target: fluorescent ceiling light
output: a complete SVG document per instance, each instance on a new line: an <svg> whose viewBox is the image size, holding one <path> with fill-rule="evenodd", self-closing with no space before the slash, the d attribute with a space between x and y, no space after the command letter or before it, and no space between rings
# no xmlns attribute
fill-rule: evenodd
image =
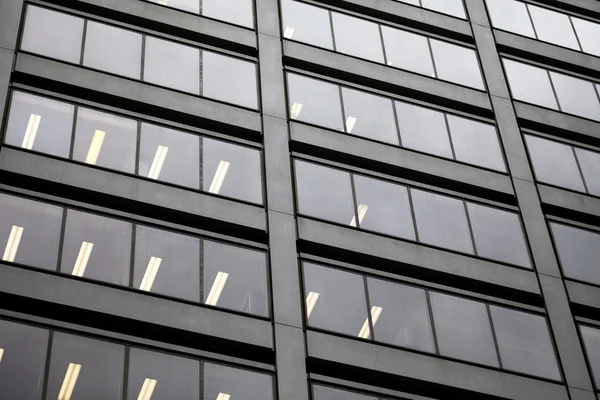
<svg viewBox="0 0 600 400"><path fill-rule="evenodd" d="M391 66L393 65L392 61L388 61L387 63L390 67Z"/></svg>
<svg viewBox="0 0 600 400"><path fill-rule="evenodd" d="M82 365L78 364L70 363L67 370L58 396L58 400L70 400L81 369Z"/></svg>
<svg viewBox="0 0 600 400"><path fill-rule="evenodd" d="M310 316L315 306L320 295L319 293L310 291L307 296L306 301L307 318L310 318Z"/></svg>
<svg viewBox="0 0 600 400"><path fill-rule="evenodd" d="M304 104L299 103L295 103L292 105L291 112L291 118L294 119L298 118L302 109L303 105Z"/></svg>
<svg viewBox="0 0 600 400"><path fill-rule="evenodd" d="M144 382L140 392L137 400L150 400L157 383L157 380L146 378Z"/></svg>
<svg viewBox="0 0 600 400"><path fill-rule="evenodd" d="M149 172L148 177L152 179L158 179L159 176L167 155L169 148L165 146L159 145L156 152Z"/></svg>
<svg viewBox="0 0 600 400"><path fill-rule="evenodd" d="M369 322L367 317L358 335L358 337L367 339L371 337L370 336ZM371 315L373 323L373 327L374 327L378 320L384 308L376 306L371 307Z"/></svg>
<svg viewBox="0 0 600 400"><path fill-rule="evenodd" d="M143 278L140 286L140 290L149 291L151 290L153 283L155 279L161 263L162 262L162 258L151 256L150 260Z"/></svg>
<svg viewBox="0 0 600 400"><path fill-rule="evenodd" d="M284 37L290 39L292 38L295 31L295 29L291 27L286 27L284 33Z"/></svg>
<svg viewBox="0 0 600 400"><path fill-rule="evenodd" d="M357 121L357 118L349 116L346 121L346 128L348 133L351 133Z"/></svg>
<svg viewBox="0 0 600 400"><path fill-rule="evenodd" d="M219 193L229 168L230 163L222 160L219 164L209 188L210 193L218 194Z"/></svg>
<svg viewBox="0 0 600 400"><path fill-rule="evenodd" d="M224 272L219 271L212 286L206 301L205 304L215 306L217 303L220 297L228 278L229 274Z"/></svg>
<svg viewBox="0 0 600 400"><path fill-rule="evenodd" d="M359 219L359 223L363 223L362 222L369 208L369 205L359 204L358 209L357 207ZM355 227L356 227L356 217L353 217L350 223L350 226Z"/></svg>
<svg viewBox="0 0 600 400"><path fill-rule="evenodd" d="M84 273L86 268L93 249L94 244L89 242L83 241L73 270L71 275L82 277Z"/></svg>
<svg viewBox="0 0 600 400"><path fill-rule="evenodd" d="M41 116L33 113L30 116L25 135L22 144L22 148L31 150L33 146L38 130L41 120Z"/></svg>
<svg viewBox="0 0 600 400"><path fill-rule="evenodd" d="M16 256L21 239L24 228L16 225L13 225L6 245L2 260L4 261L13 262Z"/></svg>
<svg viewBox="0 0 600 400"><path fill-rule="evenodd" d="M100 130L96 130L93 136L85 161L85 163L95 165L96 163L102 147L102 145L106 135L106 132Z"/></svg>
<svg viewBox="0 0 600 400"><path fill-rule="evenodd" d="M1 362L3 357L4 351L4 349L0 348L0 362Z"/></svg>
<svg viewBox="0 0 600 400"><path fill-rule="evenodd" d="M216 399L217 400L230 400L231 396L231 395L223 393L219 393L219 394Z"/></svg>

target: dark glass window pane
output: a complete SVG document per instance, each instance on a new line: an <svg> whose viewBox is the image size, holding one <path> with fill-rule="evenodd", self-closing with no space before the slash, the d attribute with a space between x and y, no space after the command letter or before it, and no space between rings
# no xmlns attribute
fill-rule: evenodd
<svg viewBox="0 0 600 400"><path fill-rule="evenodd" d="M262 203L263 198L262 192L261 156L259 151L249 148L211 139L202 138L202 147L203 191L257 203Z"/></svg>
<svg viewBox="0 0 600 400"><path fill-rule="evenodd" d="M581 333L584 342L587 355L592 371L596 385L596 387L600 386L600 330L589 327L584 326L580 326Z"/></svg>
<svg viewBox="0 0 600 400"><path fill-rule="evenodd" d="M491 125L460 117L448 115L448 122L451 134L456 157L457 160L476 165L504 172L506 170L495 127Z"/></svg>
<svg viewBox="0 0 600 400"><path fill-rule="evenodd" d="M201 0L202 14L204 16L217 19L252 28L254 19L253 14L253 4L252 0Z"/></svg>
<svg viewBox="0 0 600 400"><path fill-rule="evenodd" d="M406 187L360 176L354 176L354 180L357 203L357 210L360 228L391 235L412 240L415 240L414 228L408 196L408 191ZM354 222L351 226L357 226Z"/></svg>
<svg viewBox="0 0 600 400"><path fill-rule="evenodd" d="M332 16L336 49L339 52L382 63L384 62L381 39L378 24L346 15L333 12Z"/></svg>
<svg viewBox="0 0 600 400"><path fill-rule="evenodd" d="M256 109L258 100L256 76L256 64L251 62L245 61L211 52L202 51L202 95L210 98L227 102L250 108Z"/></svg>
<svg viewBox="0 0 600 400"><path fill-rule="evenodd" d="M32 201L24 198L0 194L0 249L3 255L2 260L56 271L57 259L62 221L63 208L44 203Z"/></svg>
<svg viewBox="0 0 600 400"><path fill-rule="evenodd" d="M128 400L168 399L185 400L195 400L199 399L200 384L199 361L135 348L131 348L129 362L128 387Z"/></svg>
<svg viewBox="0 0 600 400"><path fill-rule="evenodd" d="M301 214L340 223L346 225L350 225L355 218L350 178L348 173L337 170L319 166L311 163L296 161L295 163L298 207L298 212Z"/></svg>
<svg viewBox="0 0 600 400"><path fill-rule="evenodd" d="M139 161L139 175L153 179L192 188L199 189L199 157L200 139L197 135L189 134L164 127L150 124L142 123L141 128L141 137Z"/></svg>
<svg viewBox="0 0 600 400"><path fill-rule="evenodd" d="M474 50L436 40L430 39L431 45L438 78L483 90L484 86L476 54Z"/></svg>
<svg viewBox="0 0 600 400"><path fill-rule="evenodd" d="M80 18L38 7L28 6L24 30L21 45L21 49L27 51L73 63L79 64L80 59L84 20Z"/></svg>
<svg viewBox="0 0 600 400"><path fill-rule="evenodd" d="M205 0L148 0L151 2L161 4L169 7L191 12L198 14L200 11L200 2Z"/></svg>
<svg viewBox="0 0 600 400"><path fill-rule="evenodd" d="M419 239L421 242L467 253L473 253L473 249L465 211L463 202L459 200L448 197L413 189L411 190L413 201Z"/></svg>
<svg viewBox="0 0 600 400"><path fill-rule="evenodd" d="M509 82L512 95L514 99L535 104L554 109L558 109L553 90L546 70L510 60L503 59L504 68Z"/></svg>
<svg viewBox="0 0 600 400"><path fill-rule="evenodd" d="M183 45L168 41L146 36L144 71L144 81L163 86L195 94L199 94L200 79L200 50L192 47Z"/></svg>
<svg viewBox="0 0 600 400"><path fill-rule="evenodd" d="M55 332L53 339L50 367L48 379L48 399L60 399L113 400L121 399L122 394L124 359L124 346L111 343L67 334L60 332Z"/></svg>
<svg viewBox="0 0 600 400"><path fill-rule="evenodd" d="M99 280L122 285L128 285L129 276L131 237L131 224L126 222L73 210L67 210L67 216L61 266L61 272L76 276Z"/></svg>
<svg viewBox="0 0 600 400"><path fill-rule="evenodd" d="M454 16L461 18L466 18L465 13L462 2L462 0L421 0L423 7Z"/></svg>
<svg viewBox="0 0 600 400"><path fill-rule="evenodd" d="M592 83L588 81L553 72L550 73L558 99L562 111L584 117L600 121L600 104Z"/></svg>
<svg viewBox="0 0 600 400"><path fill-rule="evenodd" d="M579 18L571 17L574 26L580 43L583 51L600 57L600 40L597 39L600 38L600 23L595 23L585 20Z"/></svg>
<svg viewBox="0 0 600 400"><path fill-rule="evenodd" d="M341 131L344 131L338 86L321 81L292 74L287 74L290 115L291 119L314 124Z"/></svg>
<svg viewBox="0 0 600 400"><path fill-rule="evenodd" d="M537 180L563 187L583 192L584 187L574 155L571 146L533 136L525 135L528 150L534 169Z"/></svg>
<svg viewBox="0 0 600 400"><path fill-rule="evenodd" d="M432 58L427 38L423 36L385 26L382 26L382 31L388 65L433 77L435 77L433 66Z"/></svg>
<svg viewBox="0 0 600 400"><path fill-rule="evenodd" d="M41 400L45 360L47 348L48 331L36 327L0 320L0 387L2 391L0 398L8 400L18 399Z"/></svg>
<svg viewBox="0 0 600 400"><path fill-rule="evenodd" d="M135 167L137 132L137 121L105 113L83 108L78 108L73 159L87 164L100 166L130 173L134 173Z"/></svg>
<svg viewBox="0 0 600 400"><path fill-rule="evenodd" d="M333 45L330 21L328 10L303 3L290 0L283 0L282 3L284 38L296 40L305 43L333 50Z"/></svg>
<svg viewBox="0 0 600 400"><path fill-rule="evenodd" d="M399 128L403 147L412 149L448 158L452 158L452 152L448 135L444 114L430 109L401 102L395 102L397 113Z"/></svg>
<svg viewBox="0 0 600 400"><path fill-rule="evenodd" d="M268 302L266 259L266 253L216 242L203 240L204 302L206 304L266 317L269 315Z"/></svg>
<svg viewBox="0 0 600 400"><path fill-rule="evenodd" d="M374 329L374 340L428 352L435 352L432 330L425 291L421 289L380 280L368 278L368 293L371 306L380 308L378 312L379 316L377 320L373 319Z"/></svg>
<svg viewBox="0 0 600 400"><path fill-rule="evenodd" d="M575 149L575 150L587 187L589 194L600 196L600 153L578 148Z"/></svg>
<svg viewBox="0 0 600 400"><path fill-rule="evenodd" d="M306 312L308 324L313 327L350 335L356 337L367 339L371 338L367 315L366 303L363 279L360 275L341 271L336 269L327 268L305 262L303 265L305 285ZM373 317L378 314L380 309L372 308L371 312Z"/></svg>
<svg viewBox="0 0 600 400"><path fill-rule="evenodd" d="M468 210L478 256L485 257L525 267L531 267L530 260L521 225L517 214L471 203L467 203Z"/></svg>
<svg viewBox="0 0 600 400"><path fill-rule="evenodd" d="M392 102L390 99L347 88L342 88L342 95L346 119L345 123L346 127L346 132L376 140L398 145L398 140Z"/></svg>
<svg viewBox="0 0 600 400"><path fill-rule="evenodd" d="M450 357L492 366L499 366L487 310L485 304L439 293L431 292L430 295L436 332L440 353Z"/></svg>
<svg viewBox="0 0 600 400"><path fill-rule="evenodd" d="M272 376L266 374L258 373L247 370L229 367L222 365L204 362L204 399L227 399L262 400L273 400ZM219 398L222 393L224 395Z"/></svg>
<svg viewBox="0 0 600 400"><path fill-rule="evenodd" d="M136 231L134 273L134 288L145 291L167 295L192 301L199 301L200 242L198 238L138 225Z"/></svg>
<svg viewBox="0 0 600 400"><path fill-rule="evenodd" d="M500 307L490 306L490 309L503 367L510 370L557 380L561 379L546 319L540 316Z"/></svg>
<svg viewBox="0 0 600 400"><path fill-rule="evenodd" d="M600 275L598 272L600 256L600 233L589 231L551 222L552 231L558 254L565 276L594 284L600 284Z"/></svg>
<svg viewBox="0 0 600 400"><path fill-rule="evenodd" d="M379 400L375 397L368 396L357 393L325 386L317 385L312 385L313 393L313 399L316 400Z"/></svg>
<svg viewBox="0 0 600 400"><path fill-rule="evenodd" d="M532 5L528 5L529 10L534 24L538 39L548 42L578 50L580 50L572 27L567 15Z"/></svg>
<svg viewBox="0 0 600 400"><path fill-rule="evenodd" d="M130 31L91 21L87 21L85 50L83 64L90 67L128 77L140 79L141 63L142 35Z"/></svg>
<svg viewBox="0 0 600 400"><path fill-rule="evenodd" d="M535 34L528 13L526 4L520 1L510 0L486 0L487 7L494 27L530 37L535 38Z"/></svg>
<svg viewBox="0 0 600 400"><path fill-rule="evenodd" d="M13 92L9 118L5 140L7 144L67 158L69 154L73 120L74 106L69 104L21 92Z"/></svg>

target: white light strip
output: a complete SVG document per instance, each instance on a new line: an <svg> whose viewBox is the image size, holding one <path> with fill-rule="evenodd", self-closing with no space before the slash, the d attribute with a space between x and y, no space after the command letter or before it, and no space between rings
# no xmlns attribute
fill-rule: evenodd
<svg viewBox="0 0 600 400"><path fill-rule="evenodd" d="M220 161L220 162L214 176L209 189L210 193L218 194L219 193L229 168L230 163L226 161Z"/></svg>
<svg viewBox="0 0 600 400"><path fill-rule="evenodd" d="M71 275L82 277L86 269L94 244L89 242L83 241L73 270Z"/></svg>
<svg viewBox="0 0 600 400"><path fill-rule="evenodd" d="M2 260L10 262L14 262L20 243L22 236L24 228L16 225L13 225L6 245Z"/></svg>
<svg viewBox="0 0 600 400"><path fill-rule="evenodd" d="M150 260L146 270L139 289L145 291L150 291L151 289L162 261L162 258L151 256Z"/></svg>
<svg viewBox="0 0 600 400"><path fill-rule="evenodd" d="M291 39L292 38L295 31L295 29L291 27L286 27L284 33L284 38L286 38Z"/></svg>
<svg viewBox="0 0 600 400"><path fill-rule="evenodd" d="M346 128L348 133L351 133L357 121L357 118L350 116L348 116L346 122Z"/></svg>
<svg viewBox="0 0 600 400"><path fill-rule="evenodd" d="M359 204L359 205L357 209L359 218L359 223L363 223L362 222L370 206L362 204ZM353 217L350 223L350 226L355 227L356 227L356 217Z"/></svg>
<svg viewBox="0 0 600 400"><path fill-rule="evenodd" d="M358 337L367 339L371 337L370 336L369 322L367 317L358 335ZM373 327L374 327L378 320L384 308L376 306L371 307L371 315L373 322Z"/></svg>
<svg viewBox="0 0 600 400"><path fill-rule="evenodd" d="M220 297L228 278L229 274L224 272L219 271L212 286L206 301L205 304L214 306L218 304L217 303Z"/></svg>
<svg viewBox="0 0 600 400"><path fill-rule="evenodd" d="M67 370L58 396L58 400L70 400L76 383L82 366L79 364L70 363Z"/></svg>
<svg viewBox="0 0 600 400"><path fill-rule="evenodd" d="M96 163L102 147L102 145L106 135L106 132L100 130L96 130L92 139L85 161L85 163L95 165Z"/></svg>
<svg viewBox="0 0 600 400"><path fill-rule="evenodd" d="M310 316L315 306L320 295L319 293L310 291L306 299L306 304L307 318L310 318Z"/></svg>
<svg viewBox="0 0 600 400"><path fill-rule="evenodd" d="M148 177L152 179L158 179L159 176L167 155L169 148L165 146L159 145L156 152L149 172Z"/></svg>
<svg viewBox="0 0 600 400"><path fill-rule="evenodd" d="M30 116L25 135L22 144L22 148L31 150L33 146L38 130L41 120L41 116L33 113Z"/></svg>
<svg viewBox="0 0 600 400"><path fill-rule="evenodd" d="M164 6L168 5L168 0L159 0L158 3L158 4L162 5L166 5Z"/></svg>
<svg viewBox="0 0 600 400"><path fill-rule="evenodd" d="M303 107L303 104L299 103L293 103L291 110L291 118L294 119L298 118Z"/></svg>
<svg viewBox="0 0 600 400"><path fill-rule="evenodd" d="M0 364L1 362L3 357L4 351L4 349L0 348Z"/></svg>
<svg viewBox="0 0 600 400"><path fill-rule="evenodd" d="M231 396L231 395L223 393L219 393L219 394L216 399L217 400L230 400Z"/></svg>
<svg viewBox="0 0 600 400"><path fill-rule="evenodd" d="M153 379L146 378L144 382L140 392L137 400L150 400L154 390L157 384L157 381Z"/></svg>

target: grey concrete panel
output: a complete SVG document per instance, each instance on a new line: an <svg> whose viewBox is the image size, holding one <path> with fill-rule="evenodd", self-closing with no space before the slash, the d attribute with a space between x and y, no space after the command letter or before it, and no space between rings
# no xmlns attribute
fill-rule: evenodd
<svg viewBox="0 0 600 400"><path fill-rule="evenodd" d="M5 105L7 97L8 87L10 82L12 69L14 60L14 52L0 47L0 121L4 120L3 116L5 109Z"/></svg>
<svg viewBox="0 0 600 400"><path fill-rule="evenodd" d="M23 0L2 0L0 3L0 49L14 50L16 48L21 14L23 5Z"/></svg>
<svg viewBox="0 0 600 400"><path fill-rule="evenodd" d="M588 285L581 283L568 280L565 280L566 289L571 303L573 303L593 308L600 309L600 288L595 286Z"/></svg>
<svg viewBox="0 0 600 400"><path fill-rule="evenodd" d="M393 168L404 172L403 176L410 175L408 171L414 171L420 174L428 175L432 184L442 186L441 179L452 181L469 186L469 189L482 189L506 196L515 196L510 178L506 175L415 152L343 134L298 123L291 122L291 138L293 142L307 146L318 148L321 155L323 151L329 151L341 154L345 159L349 156L355 158L370 169L377 169L377 165L381 164L381 169Z"/></svg>
<svg viewBox="0 0 600 400"><path fill-rule="evenodd" d="M562 385L516 375L502 371L498 371L412 352L377 345L361 341L308 331L307 336L308 358L322 360L331 363L348 365L365 371L363 379L375 378L379 375L391 376L386 381L390 384L399 385L400 379L407 387L420 385L430 392L443 392L446 398L456 398L447 392L453 389L479 393L506 399L525 400L539 399L552 400L568 400L566 388Z"/></svg>
<svg viewBox="0 0 600 400"><path fill-rule="evenodd" d="M286 121L268 116L263 116L263 120L265 156L267 203L268 209L289 214L294 214L291 164L289 154L288 125Z"/></svg>
<svg viewBox="0 0 600 400"><path fill-rule="evenodd" d="M263 34L275 37L280 39L279 5L277 0L256 0L257 25L259 34Z"/></svg>
<svg viewBox="0 0 600 400"><path fill-rule="evenodd" d="M259 34L260 79L261 83L261 92L262 110L263 114L285 119L287 118L286 99L282 68L282 52L280 39L263 34Z"/></svg>
<svg viewBox="0 0 600 400"><path fill-rule="evenodd" d="M494 36L490 28L478 25L473 25L473 30L478 49L478 52L486 80L489 94L506 98L510 98L509 90L505 80L495 78L503 75L503 71L501 62L495 46ZM471 0L469 11L473 8L479 10L480 8L473 5L476 0ZM477 2L482 5L481 0Z"/></svg>
<svg viewBox="0 0 600 400"><path fill-rule="evenodd" d="M569 391L571 400L597 400L595 392L587 391L581 389L569 387Z"/></svg>
<svg viewBox="0 0 600 400"><path fill-rule="evenodd" d="M304 338L304 333L301 328L297 328L275 323L275 342L277 347L276 362L278 390L278 399L293 400L308 400L309 396L306 367L306 354Z"/></svg>
<svg viewBox="0 0 600 400"><path fill-rule="evenodd" d="M542 203L567 210L574 211L584 214L600 217L600 199L595 197L588 196L584 194L577 193L562 189L539 184L538 188Z"/></svg>

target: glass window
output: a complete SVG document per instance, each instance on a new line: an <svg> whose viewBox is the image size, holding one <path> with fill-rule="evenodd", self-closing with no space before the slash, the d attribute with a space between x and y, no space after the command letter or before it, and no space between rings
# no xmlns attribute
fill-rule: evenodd
<svg viewBox="0 0 600 400"><path fill-rule="evenodd" d="M487 7L494 27L500 29L530 37L535 38L535 34L532 25L528 12L526 4L520 1L510 0L486 0Z"/></svg>
<svg viewBox="0 0 600 400"><path fill-rule="evenodd" d="M536 137L535 136L525 135L527 147L537 180L543 182L578 191L585 192L584 187L574 155L571 146L565 145L557 142Z"/></svg>
<svg viewBox="0 0 600 400"><path fill-rule="evenodd" d="M200 10L200 1L204 0L148 0L151 2L182 10L199 14Z"/></svg>
<svg viewBox="0 0 600 400"><path fill-rule="evenodd" d="M263 203L261 161L260 151L249 148L211 139L202 138L202 170L203 190L212 193L257 203Z"/></svg>
<svg viewBox="0 0 600 400"><path fill-rule="evenodd" d="M485 89L482 78L476 54L474 50L432 39L430 41L438 78L483 90Z"/></svg>
<svg viewBox="0 0 600 400"><path fill-rule="evenodd" d="M291 119L322 126L340 131L344 131L339 93L339 89L337 85L332 84L294 74L287 74L290 115Z"/></svg>
<svg viewBox="0 0 600 400"><path fill-rule="evenodd" d="M15 197L0 193L0 249L3 255L2 260L52 270L56 270L62 222L63 209L49 204L33 201L20 197Z"/></svg>
<svg viewBox="0 0 600 400"><path fill-rule="evenodd" d="M265 317L269 315L267 294L266 267L266 253L216 242L203 240L203 264L204 300L205 304L244 312Z"/></svg>
<svg viewBox="0 0 600 400"><path fill-rule="evenodd" d="M346 119L345 124L346 128L346 132L376 140L398 145L398 138L392 102L390 99L347 88L342 88L342 95Z"/></svg>
<svg viewBox="0 0 600 400"><path fill-rule="evenodd" d="M365 339L371 338L366 306L365 292L363 279L360 275L341 271L336 269L327 268L305 262L303 265L305 285L306 313L307 321L310 326ZM381 308L372 307L371 311L372 317L376 317L380 312Z"/></svg>
<svg viewBox="0 0 600 400"><path fill-rule="evenodd" d="M214 52L202 51L202 95L210 98L227 102L250 108L256 109L258 105L257 78L256 73L256 64L231 57L221 55Z"/></svg>
<svg viewBox="0 0 600 400"><path fill-rule="evenodd" d="M600 121L600 104L592 83L588 81L557 73L551 71L550 74L557 95L561 110L565 112Z"/></svg>
<svg viewBox="0 0 600 400"><path fill-rule="evenodd" d="M384 62L380 33L378 24L361 19L338 13L332 12L333 25L336 50L342 53L382 63Z"/></svg>
<svg viewBox="0 0 600 400"><path fill-rule="evenodd" d="M593 195L600 196L600 153L579 148L575 148L575 150L587 187L589 193Z"/></svg>
<svg viewBox="0 0 600 400"><path fill-rule="evenodd" d="M0 320L0 385L3 399L17 399L40 400L42 395L48 335L48 331L36 327Z"/></svg>
<svg viewBox="0 0 600 400"><path fill-rule="evenodd" d="M488 258L530 268L531 264L520 221L517 214L471 203L467 203L468 210L476 248L479 256Z"/></svg>
<svg viewBox="0 0 600 400"><path fill-rule="evenodd" d="M599 233L555 223L550 223L551 228L557 251L563 270L565 276L586 282L596 284L600 284L600 277L598 260L600 260L600 235Z"/></svg>
<svg viewBox="0 0 600 400"><path fill-rule="evenodd" d="M80 60L84 21L83 19L43 8L28 6L21 45L21 49L27 51L73 63L79 64ZM60 26L60 30L55 28Z"/></svg>
<svg viewBox="0 0 600 400"><path fill-rule="evenodd" d="M395 102L398 122L401 138L403 148L404 147L447 158L453 158L445 119L443 113L426 108L402 102Z"/></svg>
<svg viewBox="0 0 600 400"><path fill-rule="evenodd" d="M339 389L325 386L317 385L312 385L313 397L314 400L378 400L376 397L368 396L357 393Z"/></svg>
<svg viewBox="0 0 600 400"><path fill-rule="evenodd" d="M246 27L252 28L254 24L253 8L253 4L252 0L201 0L202 14L204 16L221 20Z"/></svg>
<svg viewBox="0 0 600 400"><path fill-rule="evenodd" d="M534 24L538 39L574 49L580 50L572 27L567 15L532 5L528 5L529 10Z"/></svg>
<svg viewBox="0 0 600 400"><path fill-rule="evenodd" d="M73 159L87 164L94 165L131 173L135 172L135 166L137 135L137 121L106 113L79 107L77 115Z"/></svg>
<svg viewBox="0 0 600 400"><path fill-rule="evenodd" d="M6 131L5 142L10 145L67 158L69 157L73 120L74 106L69 104L21 92L14 91L12 97L10 115Z"/></svg>
<svg viewBox="0 0 600 400"><path fill-rule="evenodd" d="M135 348L131 348L129 359L128 390L128 400L168 399L187 400L198 400L200 393L200 380L199 361Z"/></svg>
<svg viewBox="0 0 600 400"><path fill-rule="evenodd" d="M199 158L200 150L200 136L189 134L164 127L150 124L141 123L141 138L139 160L139 175L153 179L192 188L199 189L199 180L200 162Z"/></svg>
<svg viewBox="0 0 600 400"><path fill-rule="evenodd" d="M67 334L60 332L54 332L48 381L47 399L81 399L92 400L121 399L122 395L124 360L124 346L111 343Z"/></svg>
<svg viewBox="0 0 600 400"><path fill-rule="evenodd" d="M229 367L222 365L204 362L204 399L221 399L225 400L229 399L260 400L273 400L273 389L272 376L247 370Z"/></svg>
<svg viewBox="0 0 600 400"><path fill-rule="evenodd" d="M200 240L194 237L138 225L136 229L134 270L134 288L144 291L162 294L187 300L199 302L200 274Z"/></svg>
<svg viewBox="0 0 600 400"><path fill-rule="evenodd" d="M284 38L296 40L305 43L333 50L332 34L329 16L329 11L303 3L290 0L282 0L283 28L284 29L283 36Z"/></svg>
<svg viewBox="0 0 600 400"><path fill-rule="evenodd" d="M368 293L371 306L377 310L377 320L373 317L374 333L374 339L378 341L428 352L435 352L434 343L425 290L409 286L397 284L376 279L368 278Z"/></svg>
<svg viewBox="0 0 600 400"><path fill-rule="evenodd" d="M299 161L295 161L297 201L299 213L305 215L340 223L344 225L349 225L355 222L355 217L350 177L348 173L337 170L319 166L314 164Z"/></svg>
<svg viewBox="0 0 600 400"><path fill-rule="evenodd" d="M600 330L589 327L584 326L580 326L580 329L584 344L588 360L591 367L594 378L596 384L596 388L600 386Z"/></svg>
<svg viewBox="0 0 600 400"><path fill-rule="evenodd" d="M450 357L487 365L498 366L498 360L486 305L482 303L439 293L431 292L430 295L436 332L440 353Z"/></svg>
<svg viewBox="0 0 600 400"><path fill-rule="evenodd" d="M415 239L414 227L411 212L407 188L403 186L355 175L354 178L354 184L356 193L358 224L360 228L412 240ZM351 225L356 226L355 217Z"/></svg>
<svg viewBox="0 0 600 400"><path fill-rule="evenodd" d="M420 0L398 0L398 1L409 4L417 6L420 6Z"/></svg>
<svg viewBox="0 0 600 400"><path fill-rule="evenodd" d="M463 201L431 193L413 189L411 190L419 239L421 242L450 249L467 253L473 253L473 249Z"/></svg>
<svg viewBox="0 0 600 400"><path fill-rule="evenodd" d="M427 37L385 26L381 26L388 65L429 76L435 77L432 59Z"/></svg>
<svg viewBox="0 0 600 400"><path fill-rule="evenodd" d="M490 306L490 310L503 367L510 370L557 380L561 379L553 347L545 318L532 314L495 306Z"/></svg>
<svg viewBox="0 0 600 400"><path fill-rule="evenodd" d="M422 7L437 11L443 13L455 16L461 18L466 18L465 13L462 2L462 0L421 0L422 4Z"/></svg>
<svg viewBox="0 0 600 400"><path fill-rule="evenodd" d="M144 81L155 84L191 93L195 94L199 94L200 77L200 51L199 49L147 36L146 39L144 68L143 77Z"/></svg>
<svg viewBox="0 0 600 400"><path fill-rule="evenodd" d="M513 98L519 100L535 104L554 109L558 109L553 90L546 70L510 60L503 59L504 66L508 79Z"/></svg>
<svg viewBox="0 0 600 400"><path fill-rule="evenodd" d="M476 165L504 172L506 171L503 157L495 127L491 125L464 118L451 115L447 115L448 123L450 130L455 153L457 160Z"/></svg>
<svg viewBox="0 0 600 400"><path fill-rule="evenodd" d="M131 224L126 222L68 209L67 216L61 266L61 272L75 276L84 277L121 285L129 285L129 269L131 258Z"/></svg>
<svg viewBox="0 0 600 400"><path fill-rule="evenodd" d="M571 17L574 26L580 43L583 51L600 57L600 40L597 39L600 37L600 24L584 20L579 18Z"/></svg>

